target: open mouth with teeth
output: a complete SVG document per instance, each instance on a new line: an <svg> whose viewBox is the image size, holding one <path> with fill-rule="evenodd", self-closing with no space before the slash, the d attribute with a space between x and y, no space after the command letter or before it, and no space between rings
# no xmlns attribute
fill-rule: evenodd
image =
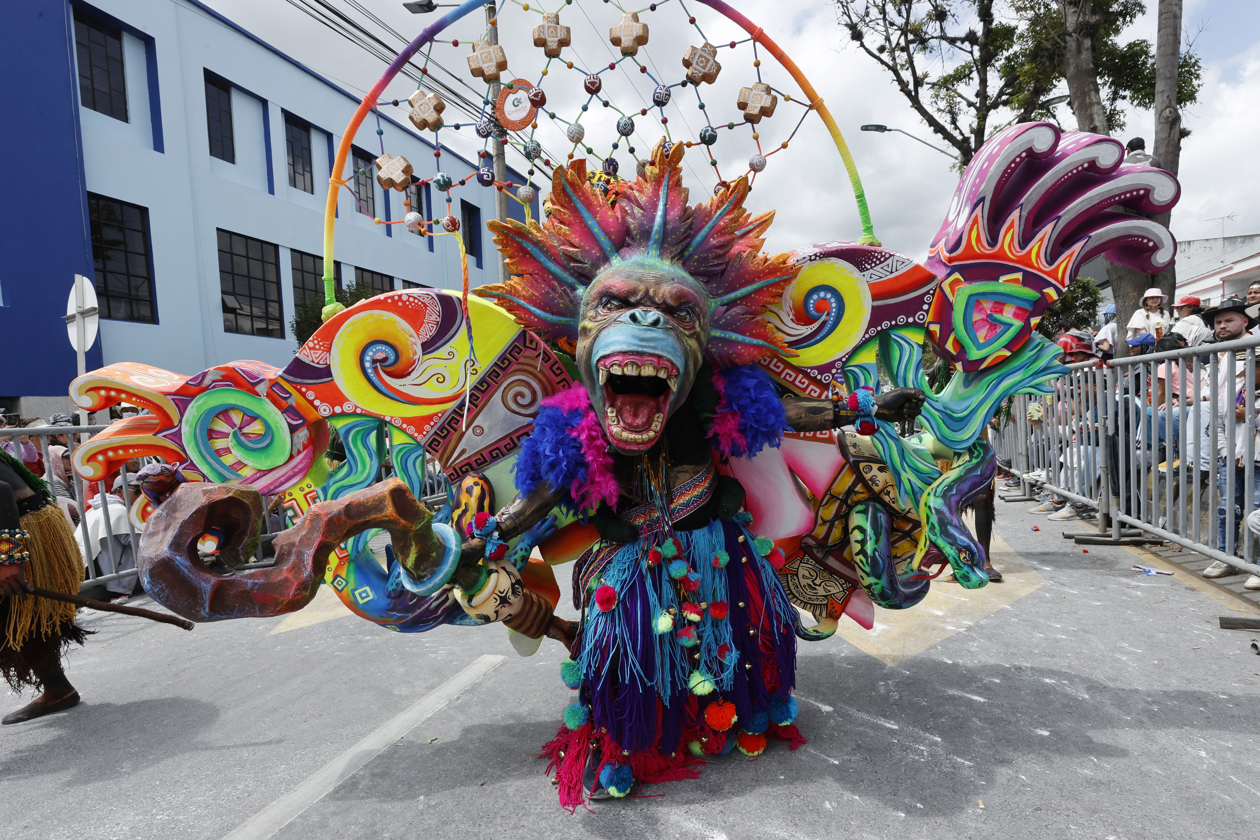
<svg viewBox="0 0 1260 840"><path fill-rule="evenodd" d="M598 359L597 370L604 403L606 427L616 447L624 452L639 452L648 450L660 436L672 396L677 386L678 369L674 363L657 355L638 353L613 353Z"/></svg>

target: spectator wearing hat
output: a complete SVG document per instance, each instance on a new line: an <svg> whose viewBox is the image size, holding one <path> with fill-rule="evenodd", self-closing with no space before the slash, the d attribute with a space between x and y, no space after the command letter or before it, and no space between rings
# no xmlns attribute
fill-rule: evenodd
<svg viewBox="0 0 1260 840"><path fill-rule="evenodd" d="M1114 303L1106 306L1103 311L1103 325L1095 336L1095 345L1101 358L1108 359L1113 358L1117 341L1116 307Z"/></svg>
<svg viewBox="0 0 1260 840"><path fill-rule="evenodd" d="M1219 401L1215 423L1217 442L1217 479L1220 502L1217 513L1217 550L1224 552L1226 547L1227 503L1234 505L1234 542L1236 551L1239 546L1239 530L1247 503L1247 494L1251 492L1251 508L1260 510L1260 469L1253 469L1252 487L1246 487L1245 460L1247 441L1257 432L1238 419L1246 416L1246 401L1249 394L1253 400L1258 391L1254 383L1246 383L1245 351L1235 351L1235 380L1233 390L1234 400L1224 398ZM1256 314L1260 307L1237 297L1223 299L1218 306L1205 312L1203 318L1211 320L1216 341L1221 343L1244 338L1257 323ZM1214 561L1203 573L1204 577L1221 578L1241 573L1223 561ZM1227 438L1228 422L1226 412L1233 412L1235 420L1234 441ZM1251 589L1260 589L1260 577L1253 576L1244 584ZM1231 468L1233 472L1234 495L1232 500L1228 498L1228 481ZM1204 383L1203 399L1211 397L1209 383ZM1260 464L1260 446L1256 446L1254 456ZM1260 417L1260 402L1254 408ZM1223 395L1228 396L1230 390L1223 388ZM1260 379L1260 366L1256 376Z"/></svg>
<svg viewBox="0 0 1260 840"><path fill-rule="evenodd" d="M1192 347L1199 346L1208 340L1212 334L1212 330L1208 328L1201 316L1203 311L1200 298L1190 295L1184 295L1173 304L1173 312L1178 317L1172 328L1172 332L1185 337L1186 346Z"/></svg>
<svg viewBox="0 0 1260 840"><path fill-rule="evenodd" d="M1149 288L1144 293L1142 299L1142 308L1134 312L1127 325L1127 338L1131 339L1143 333L1150 333L1156 341L1169 331L1170 320L1163 307L1167 297L1159 288Z"/></svg>

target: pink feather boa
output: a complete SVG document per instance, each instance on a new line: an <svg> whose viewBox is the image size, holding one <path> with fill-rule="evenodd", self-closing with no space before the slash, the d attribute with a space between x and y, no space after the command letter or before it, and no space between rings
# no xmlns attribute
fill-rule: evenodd
<svg viewBox="0 0 1260 840"><path fill-rule="evenodd" d="M620 486L613 473L613 460L608 451L609 443L590 401L588 392L583 384L577 381L568 389L544 400L542 404L556 407L563 411L581 410L582 418L577 425L568 429L568 434L578 441L587 467L585 480L575 479L570 487L570 493L575 503L582 509L595 509L601 501L615 508L621 494Z"/></svg>
<svg viewBox="0 0 1260 840"><path fill-rule="evenodd" d="M732 454L746 452L748 448L747 439L740 429L741 415L738 410L728 405L725 392L725 379L720 370L713 370L712 382L719 397L719 402L712 419L712 425L707 436L715 439L715 443L723 459L730 458Z"/></svg>

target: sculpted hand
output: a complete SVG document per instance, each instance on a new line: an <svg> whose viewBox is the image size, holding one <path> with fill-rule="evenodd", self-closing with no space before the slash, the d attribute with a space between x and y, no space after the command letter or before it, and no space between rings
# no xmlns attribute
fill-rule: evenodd
<svg viewBox="0 0 1260 840"><path fill-rule="evenodd" d="M907 388L901 388L884 392L876 397L876 417L881 420L892 422L914 419L920 414L926 400L926 396L922 390Z"/></svg>

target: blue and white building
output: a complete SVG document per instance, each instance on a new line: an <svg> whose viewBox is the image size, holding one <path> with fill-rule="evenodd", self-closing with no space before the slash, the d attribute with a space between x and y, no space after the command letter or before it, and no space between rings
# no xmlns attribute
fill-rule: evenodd
<svg viewBox="0 0 1260 840"><path fill-rule="evenodd" d="M11 167L0 226L0 410L38 417L69 408L66 391L77 364L62 319L75 273L93 278L100 308L100 338L88 355L87 367L132 360L187 374L240 358L284 365L297 349L290 322L300 299L322 295L322 220L333 154L358 98L195 0L24 0L0 6L0 79L4 79L5 124L0 144ZM382 291L415 286L455 289L461 285L459 250L452 237L429 237L373 221L402 219L405 194L381 188L370 173L339 194L335 268L344 286L366 283ZM473 286L497 279L497 260L484 221L494 216L494 192L471 184L453 192L452 214L461 219ZM356 139L354 170L367 169L383 148L412 162L419 174L432 168L434 146L411 127L382 116L365 124ZM446 215L441 192L413 185L409 200L427 219ZM456 181L475 171L476 164L442 149L442 169Z"/></svg>

